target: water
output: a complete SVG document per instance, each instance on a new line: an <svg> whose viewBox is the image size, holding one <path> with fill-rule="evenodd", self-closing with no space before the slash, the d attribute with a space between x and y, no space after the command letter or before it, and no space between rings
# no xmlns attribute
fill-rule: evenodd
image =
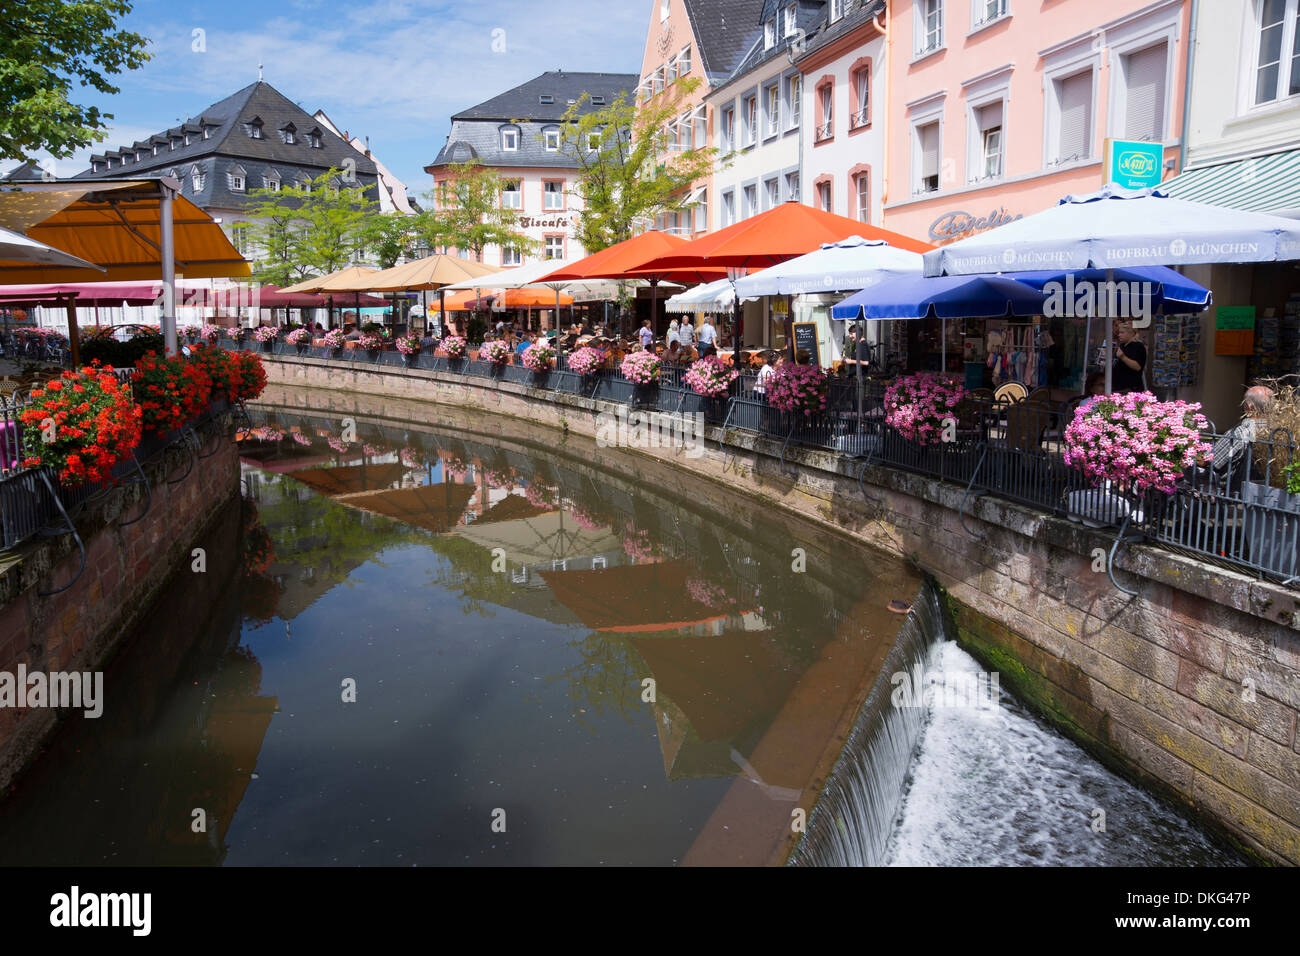
<svg viewBox="0 0 1300 956"><path fill-rule="evenodd" d="M1119 781L1009 703L977 748L951 714L917 709L880 724L880 682L936 652L938 608L910 568L697 481L640 461L610 470L611 454L571 440L564 449L413 424L358 420L355 435L343 433L338 418L263 410L242 445L246 502L233 505L207 539L208 573L180 575L105 674L106 711L100 720L71 719L0 806L0 864L409 865L772 863L793 847L792 810L812 811L800 862L1126 862L1143 853L1172 862L1170 843L1188 846L1183 859L1213 863L1217 849L1168 809ZM1052 822L1083 805L1059 796L1078 792L1084 804L1123 794L1128 803L1110 815L1112 839L1088 842ZM822 806L812 804L842 750L868 756L857 768L864 801L832 774ZM823 835L832 807L848 809L849 852ZM1033 752L1035 773L1013 774L1020 751ZM910 618L888 613L892 599L918 603ZM997 847L996 859L976 859L981 838ZM970 808L982 800L1007 811L981 815Z"/></svg>

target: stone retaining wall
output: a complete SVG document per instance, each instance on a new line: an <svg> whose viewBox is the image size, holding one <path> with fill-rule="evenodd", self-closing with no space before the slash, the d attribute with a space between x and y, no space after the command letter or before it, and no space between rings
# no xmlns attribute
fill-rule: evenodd
<svg viewBox="0 0 1300 956"><path fill-rule="evenodd" d="M832 453L795 447L781 463L778 444L749 433L709 429L707 452L699 457L664 448L622 449L623 459L668 464L909 559L933 576L946 591L961 641L1024 699L1105 762L1195 813L1263 861L1300 864L1300 594L1150 546L1129 547L1117 563L1117 578L1139 594L1132 598L1114 588L1097 556L1112 545L1109 535L990 497L970 502L964 528L960 513L964 488L878 467L866 474L867 501L859 490L855 463ZM402 369L343 369L323 361L267 361L272 388L263 400L269 404L383 416L553 443L542 428L595 437L598 414L617 406L511 385ZM300 388L331 390L303 397Z"/></svg>
<svg viewBox="0 0 1300 956"><path fill-rule="evenodd" d="M152 490L147 514L143 484L122 485L87 505L75 521L86 548L85 570L74 580L82 557L70 534L35 538L5 555L0 565L0 673L16 674L20 664L33 673L97 671L149 609L174 572L191 573L191 547L219 515L238 523L238 510L227 507L239 491L238 451L225 424L219 446L210 443L204 450L212 456L195 462L189 474L174 485L167 482L185 474L190 455L177 447L143 466ZM0 707L0 791L7 787L55 728L59 715L55 709ZM45 596L39 594L69 585L66 590Z"/></svg>

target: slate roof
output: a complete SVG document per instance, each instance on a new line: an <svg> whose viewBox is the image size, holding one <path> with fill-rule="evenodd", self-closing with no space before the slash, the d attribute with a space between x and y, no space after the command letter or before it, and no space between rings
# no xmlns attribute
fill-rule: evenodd
<svg viewBox="0 0 1300 956"><path fill-rule="evenodd" d="M764 0L760 16L757 33L738 64L730 74L715 86L725 86L775 58L784 58L793 38L784 35L784 10L789 4L789 0ZM830 5L824 0L798 0L797 25L803 32L805 39L812 36L824 26ZM769 20L775 20L777 32L777 41L771 49L765 49L762 26ZM869 4L878 0L868 0Z"/></svg>
<svg viewBox="0 0 1300 956"><path fill-rule="evenodd" d="M263 177L278 175L282 185L291 185L304 178L314 178L332 167L345 168L352 163L359 184L366 185L369 198L378 199L377 170L373 161L266 82L259 81L214 104L186 122L135 143L92 156L92 163L115 159L114 166L84 171L73 178L161 177L175 172L183 181L182 193L201 208L241 208L249 202L247 191L263 187ZM241 167L247 178L245 192L231 191L229 173ZM174 138L183 137L187 131L191 136L191 145L169 149L168 144ZM202 188L195 191L191 172L196 167L204 173ZM260 121L263 137L254 140L248 132L253 121ZM296 132L296 143L286 143L283 131L291 124ZM310 133L320 133L321 148L310 146ZM123 156L133 157L138 149L141 159L120 163ZM154 143L160 146L158 156L151 155Z"/></svg>
<svg viewBox="0 0 1300 956"><path fill-rule="evenodd" d="M545 150L543 135L547 128L557 127L566 111L586 93L594 97L603 97L607 105L626 93L630 101L640 80L637 74L579 73L549 72L485 102L454 115L447 141L436 157L425 169L430 172L437 168L474 159L492 167L548 167L568 169L576 168L578 164L561 153ZM502 126L515 126L520 130L518 149L513 151L502 150ZM588 101L583 112L601 109L600 105ZM547 95L555 102L540 102Z"/></svg>
<svg viewBox="0 0 1300 956"><path fill-rule="evenodd" d="M733 73L740 62L751 50L756 38L761 39L761 15L767 0L683 0L698 49L701 64L712 86L723 81Z"/></svg>
<svg viewBox="0 0 1300 956"><path fill-rule="evenodd" d="M886 8L885 0L844 0L845 11L841 19L832 24L826 23L824 16L817 33L810 30L805 52L801 58L816 52L880 14Z"/></svg>

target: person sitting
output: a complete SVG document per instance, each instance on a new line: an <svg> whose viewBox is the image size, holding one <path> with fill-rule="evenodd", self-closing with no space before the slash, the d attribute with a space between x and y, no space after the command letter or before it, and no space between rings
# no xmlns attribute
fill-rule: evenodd
<svg viewBox="0 0 1300 956"><path fill-rule="evenodd" d="M1274 392L1266 386L1256 385L1246 391L1242 404L1243 417L1240 423L1216 440L1212 450L1211 473L1216 479L1227 484L1229 492L1235 487L1239 488L1242 482L1251 478L1254 464L1251 460L1251 448L1254 443L1267 437L1267 419L1274 400Z"/></svg>
<svg viewBox="0 0 1300 956"><path fill-rule="evenodd" d="M359 329L357 329L355 325L350 324L346 327L347 331L344 337L346 341L359 341L362 335Z"/></svg>
<svg viewBox="0 0 1300 956"><path fill-rule="evenodd" d="M523 353L533 344L533 338L531 332L523 332L517 345L514 350L517 356L522 357Z"/></svg>
<svg viewBox="0 0 1300 956"><path fill-rule="evenodd" d="M426 350L431 353L435 351L439 343L439 339L433 335L432 331L426 329L424 336L421 338L420 343L422 350Z"/></svg>
<svg viewBox="0 0 1300 956"><path fill-rule="evenodd" d="M1086 399L1105 394L1105 377L1104 372L1093 372L1088 375L1085 383L1083 397Z"/></svg>
<svg viewBox="0 0 1300 956"><path fill-rule="evenodd" d="M683 353L679 339L673 336L670 341L663 357L665 361L676 363L681 362Z"/></svg>

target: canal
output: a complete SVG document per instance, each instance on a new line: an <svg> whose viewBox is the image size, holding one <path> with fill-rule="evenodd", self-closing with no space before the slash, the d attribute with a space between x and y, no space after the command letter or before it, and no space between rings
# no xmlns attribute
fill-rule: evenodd
<svg viewBox="0 0 1300 956"><path fill-rule="evenodd" d="M1109 772L994 687L993 706L917 708L902 724L884 703L904 640L916 651L908 666L956 680L979 667L943 634L937 599L913 568L757 505L657 479L632 461L612 471L579 441L519 441L439 427L260 408L241 437L244 501L233 503L204 544L205 570L181 572L106 673L103 717L70 719L0 805L0 864L651 865L778 862L936 864L1227 864L1239 858L1178 813ZM872 812L860 814L858 790L871 791ZM841 795L812 811L820 790ZM799 849L801 815L813 831Z"/></svg>

